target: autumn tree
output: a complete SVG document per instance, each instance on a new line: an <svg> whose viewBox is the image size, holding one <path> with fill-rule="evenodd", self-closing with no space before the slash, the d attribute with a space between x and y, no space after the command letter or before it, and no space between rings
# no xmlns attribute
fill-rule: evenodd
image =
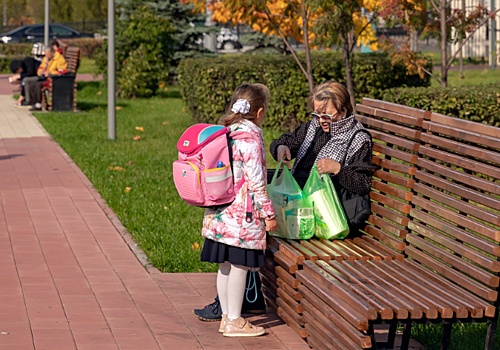
<svg viewBox="0 0 500 350"><path fill-rule="evenodd" d="M385 0L385 8L380 14L390 26L401 24L406 29L411 28L420 29L425 37L431 35L437 37L440 43L441 59L441 73L439 77L424 67L426 61L418 56L415 52L410 49L408 43L398 44L391 40L386 40L383 44L383 49L388 51L394 63L399 62L405 63L410 73L428 74L443 87L447 86L447 74L453 62L465 44L473 37L474 33L490 19L494 19L500 10L490 11L479 3L476 7L469 9L464 7L453 9L450 2L446 0L430 0L427 7L426 2L414 0ZM454 55L448 55L447 45L451 43L460 43ZM465 13L468 9L469 14Z"/></svg>

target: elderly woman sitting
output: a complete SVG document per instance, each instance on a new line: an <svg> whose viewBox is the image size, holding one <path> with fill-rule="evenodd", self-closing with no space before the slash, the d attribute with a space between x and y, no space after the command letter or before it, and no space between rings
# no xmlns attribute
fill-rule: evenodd
<svg viewBox="0 0 500 350"><path fill-rule="evenodd" d="M370 135L352 113L353 109L350 100L350 95L342 84L329 81L316 87L308 99L308 103L312 119L302 124L293 131L285 133L271 143L270 148L271 155L278 161L283 160L287 163L292 159L296 159L291 172L299 185L303 188L315 164L320 174L329 174L341 199L358 195L365 195L369 193L371 187L372 167L371 163L372 155L372 143ZM354 225L349 221L351 236L356 235L360 225ZM347 145L352 138L351 146L347 150Z"/></svg>

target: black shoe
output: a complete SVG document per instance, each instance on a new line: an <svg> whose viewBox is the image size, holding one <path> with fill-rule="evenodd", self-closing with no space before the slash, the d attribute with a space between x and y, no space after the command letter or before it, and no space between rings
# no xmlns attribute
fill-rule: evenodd
<svg viewBox="0 0 500 350"><path fill-rule="evenodd" d="M249 271L247 275L247 288L251 289L245 292L245 296L243 301L242 310L242 314L266 314L266 306L263 294L261 290L261 283L259 273L255 272ZM253 279L255 276L255 286L253 283ZM254 274L254 276L250 275Z"/></svg>
<svg viewBox="0 0 500 350"><path fill-rule="evenodd" d="M206 306L202 309L195 309L193 310L193 314L201 320L204 321L209 322L213 322L220 321L222 318L222 312L219 300L215 299L213 303Z"/></svg>

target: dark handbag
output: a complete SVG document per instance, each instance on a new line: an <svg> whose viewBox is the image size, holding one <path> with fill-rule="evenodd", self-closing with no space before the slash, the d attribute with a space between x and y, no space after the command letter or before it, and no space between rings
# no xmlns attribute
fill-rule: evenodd
<svg viewBox="0 0 500 350"><path fill-rule="evenodd" d="M370 215L371 213L371 206L369 194L362 195L350 192L341 185L337 177L334 177L334 185L344 210L350 229L357 228L364 224ZM346 152L340 164L344 166L347 155L347 151L350 147L356 135L360 132L364 132L369 135L371 141L371 134L365 129L360 129L353 134L347 143ZM381 167L374 165L369 165L356 163L345 166L347 168L363 168L377 170Z"/></svg>

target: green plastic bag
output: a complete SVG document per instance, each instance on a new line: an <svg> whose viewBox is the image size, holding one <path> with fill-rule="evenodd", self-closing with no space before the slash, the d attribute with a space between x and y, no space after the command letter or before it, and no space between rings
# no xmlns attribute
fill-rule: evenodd
<svg viewBox="0 0 500 350"><path fill-rule="evenodd" d="M283 238L298 239L310 239L314 235L315 219L312 206L286 166L284 166L282 174L278 177L278 172L281 166L281 161L275 172L270 185L268 185L268 192L273 205L278 223L278 229L269 234Z"/></svg>
<svg viewBox="0 0 500 350"><path fill-rule="evenodd" d="M304 189L304 193L313 205L315 218L315 236L319 238L328 239L344 239L349 233L349 229L346 217L330 176L320 176L315 165L312 172L305 185Z"/></svg>

